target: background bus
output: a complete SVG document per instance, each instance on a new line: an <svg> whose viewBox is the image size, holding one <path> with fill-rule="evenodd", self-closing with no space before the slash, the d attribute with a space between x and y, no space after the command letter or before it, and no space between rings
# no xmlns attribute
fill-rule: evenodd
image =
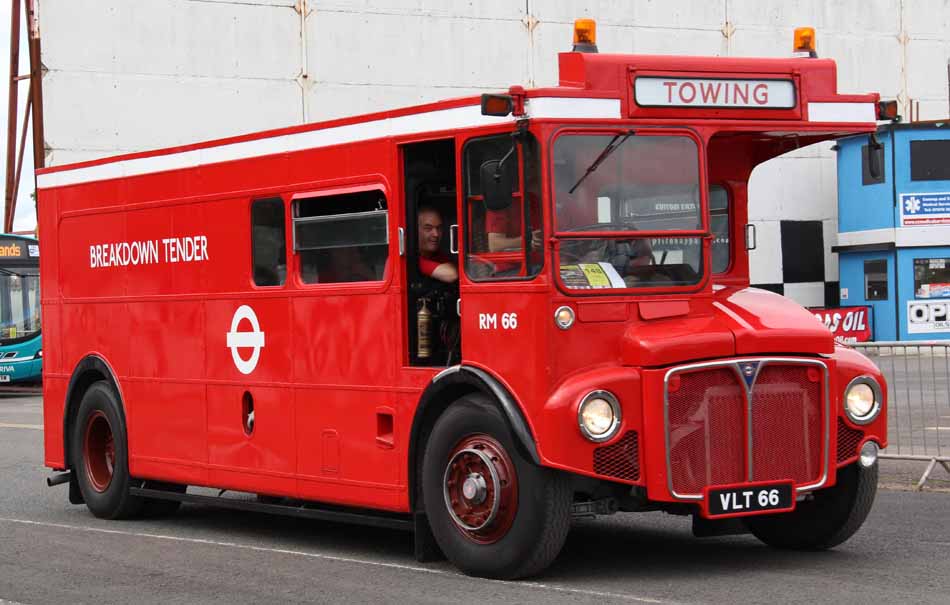
<svg viewBox="0 0 950 605"><path fill-rule="evenodd" d="M39 247L37 239L12 235L0 235L0 384L40 381L42 372L42 358L39 265Z"/></svg>

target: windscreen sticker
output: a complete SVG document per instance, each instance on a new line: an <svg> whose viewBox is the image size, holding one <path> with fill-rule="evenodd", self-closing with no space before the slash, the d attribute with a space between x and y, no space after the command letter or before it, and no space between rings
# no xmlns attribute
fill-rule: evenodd
<svg viewBox="0 0 950 605"><path fill-rule="evenodd" d="M626 284L614 267L610 263L604 262L596 263L581 263L573 265L561 265L560 270L562 280L568 288L579 289L625 288Z"/></svg>
<svg viewBox="0 0 950 605"><path fill-rule="evenodd" d="M101 268L146 265L165 263L198 262L208 260L208 243L205 235L196 236L98 244L90 245L90 268Z"/></svg>

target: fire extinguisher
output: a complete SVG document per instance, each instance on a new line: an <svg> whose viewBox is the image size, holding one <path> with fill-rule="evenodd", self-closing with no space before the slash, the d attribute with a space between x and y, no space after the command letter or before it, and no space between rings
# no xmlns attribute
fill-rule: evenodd
<svg viewBox="0 0 950 605"><path fill-rule="evenodd" d="M432 352L431 334L432 320L432 314L428 309L426 305L426 299L422 299L422 304L417 314L417 356L420 358L427 358L431 356Z"/></svg>

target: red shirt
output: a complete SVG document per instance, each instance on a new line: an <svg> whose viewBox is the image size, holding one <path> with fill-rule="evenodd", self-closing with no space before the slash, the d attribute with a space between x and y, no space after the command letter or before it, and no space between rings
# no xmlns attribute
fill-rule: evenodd
<svg viewBox="0 0 950 605"><path fill-rule="evenodd" d="M486 211L485 220L485 232L502 234L506 237L516 237L521 235L521 223L520 208L514 205L506 209L497 211L489 210Z"/></svg>
<svg viewBox="0 0 950 605"><path fill-rule="evenodd" d="M497 211L487 210L485 217L485 230L489 233L499 233L507 237L517 237L522 235L523 210L520 205L513 203L509 208ZM540 206L533 194L529 194L530 205L529 210L529 218L532 230L541 229L540 218Z"/></svg>
<svg viewBox="0 0 950 605"><path fill-rule="evenodd" d="M420 254L419 259L419 269L422 274L431 278L433 273L440 265L453 262L449 256L440 251L430 257L427 257Z"/></svg>

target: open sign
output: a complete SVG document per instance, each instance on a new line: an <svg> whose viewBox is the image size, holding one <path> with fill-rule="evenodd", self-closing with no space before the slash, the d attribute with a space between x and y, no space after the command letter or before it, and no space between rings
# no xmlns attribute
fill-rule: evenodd
<svg viewBox="0 0 950 605"><path fill-rule="evenodd" d="M908 332L913 334L950 332L950 301L920 301L916 300L907 302L907 310Z"/></svg>

